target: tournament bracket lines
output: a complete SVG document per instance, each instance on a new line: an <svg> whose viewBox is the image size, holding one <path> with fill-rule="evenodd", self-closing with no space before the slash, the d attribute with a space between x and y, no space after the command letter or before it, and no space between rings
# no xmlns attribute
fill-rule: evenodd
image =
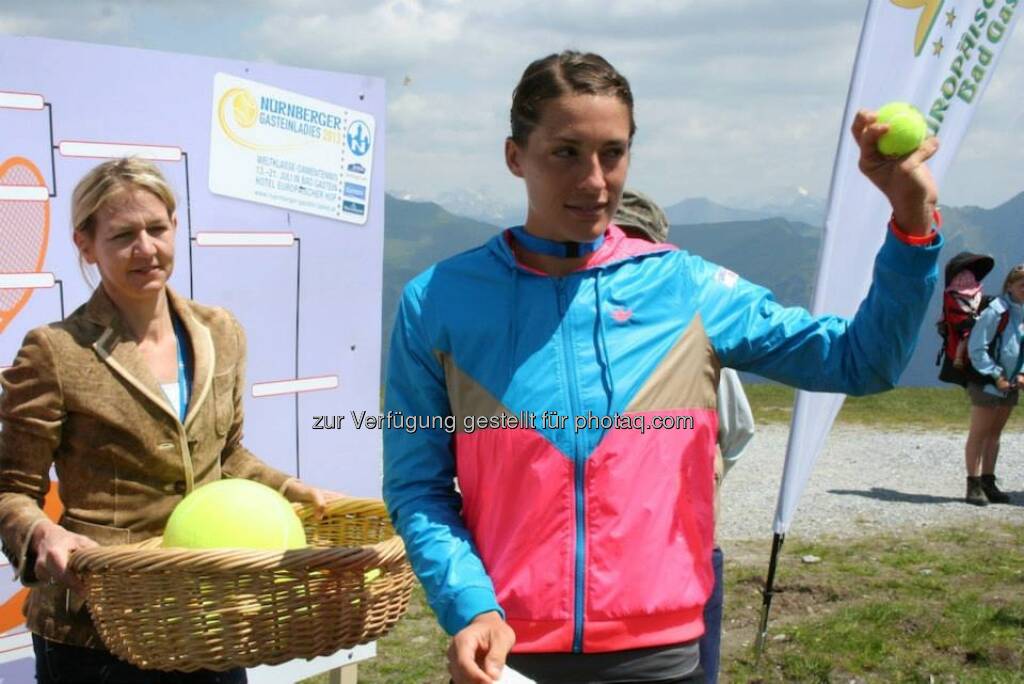
<svg viewBox="0 0 1024 684"><path fill-rule="evenodd" d="M667 414L662 415L624 414L599 415L588 411L587 415L567 416L554 411L544 411L539 416L533 412L524 411L517 414L503 414L488 416L464 416L460 419L453 415L439 416L421 416L407 415L397 411L390 411L384 414L371 414L366 411L349 411L349 417L355 429L380 430L401 430L411 434L423 430L441 430L451 434L457 432L469 433L485 429L538 429L538 423L543 430L568 429L570 422L575 433L587 430L636 430L643 434L648 430L671 429L694 430L695 422L692 416ZM342 429L346 419L344 415L313 416L312 430L329 430Z"/></svg>

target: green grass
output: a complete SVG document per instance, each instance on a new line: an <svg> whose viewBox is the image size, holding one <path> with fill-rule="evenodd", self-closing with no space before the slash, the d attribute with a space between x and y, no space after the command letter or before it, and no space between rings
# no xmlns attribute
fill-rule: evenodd
<svg viewBox="0 0 1024 684"><path fill-rule="evenodd" d="M764 656L757 663L751 649L760 606L759 581L736 584L727 578L727 601L724 676L727 681L787 682L792 681L830 682L837 681L917 682L921 681L1024 682L1024 526L979 526L975 529L935 531L910 537L885 537L846 542L797 544L785 550L778 575L772 626ZM823 558L820 564L803 564L800 557L809 553ZM871 566L872 573L850 572L854 567Z"/></svg>
<svg viewBox="0 0 1024 684"><path fill-rule="evenodd" d="M849 397L845 401L837 422L841 424L903 429L966 431L969 421L970 406L965 392L960 387L939 388L898 388L888 392L864 397ZM757 423L788 423L792 415L795 392L792 388L771 384L745 384L745 388ZM1024 430L1024 410L1014 410L1005 430Z"/></svg>
<svg viewBox="0 0 1024 684"><path fill-rule="evenodd" d="M780 559L767 647L758 663L751 653L761 605L761 589L767 561L767 543L726 549L726 607L723 640L722 682L1024 682L1024 524L999 526L988 523L969 529L947 529L902 536L786 543ZM364 684L444 684L446 640L417 588L409 613L391 634L378 642L378 657L359 667L359 681ZM805 564L800 559L810 553L822 559L819 563ZM325 684L327 676L307 680L309 684Z"/></svg>

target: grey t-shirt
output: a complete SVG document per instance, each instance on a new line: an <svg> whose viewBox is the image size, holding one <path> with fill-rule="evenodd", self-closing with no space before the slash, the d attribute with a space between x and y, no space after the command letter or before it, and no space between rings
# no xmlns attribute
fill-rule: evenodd
<svg viewBox="0 0 1024 684"><path fill-rule="evenodd" d="M695 673L699 666L699 642L695 640L690 642L649 648L599 653L532 653L510 654L507 661L509 666L534 680L539 684L605 684L639 682L656 682L675 681Z"/></svg>

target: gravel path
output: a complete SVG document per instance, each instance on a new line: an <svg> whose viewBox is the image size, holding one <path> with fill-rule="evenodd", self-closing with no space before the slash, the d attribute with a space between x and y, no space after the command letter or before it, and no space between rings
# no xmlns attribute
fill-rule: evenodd
<svg viewBox="0 0 1024 684"><path fill-rule="evenodd" d="M881 431L867 427L834 427L803 494L787 537L808 539L823 536L867 535L884 529L955 525L961 521L989 521L1024 522L1024 432L1004 433L997 473L1000 487L1011 495L1010 504L975 507L964 503L965 476L963 461L964 433L912 431ZM762 540L769 545L789 430L788 425L758 426L756 435L724 480L718 535L728 552L729 541Z"/></svg>

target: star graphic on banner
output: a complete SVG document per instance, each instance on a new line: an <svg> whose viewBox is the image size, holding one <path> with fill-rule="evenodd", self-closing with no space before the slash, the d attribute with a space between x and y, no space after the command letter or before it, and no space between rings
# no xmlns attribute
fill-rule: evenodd
<svg viewBox="0 0 1024 684"><path fill-rule="evenodd" d="M944 45L941 36L938 40L933 43L933 56L939 56L944 48Z"/></svg>
<svg viewBox="0 0 1024 684"><path fill-rule="evenodd" d="M956 20L957 16L954 8L949 10L946 14L946 19L947 27L952 27Z"/></svg>
<svg viewBox="0 0 1024 684"><path fill-rule="evenodd" d="M914 40L914 56L920 55L943 4L944 0L888 0L895 6L910 10L921 9ZM990 3L995 0L985 0Z"/></svg>

